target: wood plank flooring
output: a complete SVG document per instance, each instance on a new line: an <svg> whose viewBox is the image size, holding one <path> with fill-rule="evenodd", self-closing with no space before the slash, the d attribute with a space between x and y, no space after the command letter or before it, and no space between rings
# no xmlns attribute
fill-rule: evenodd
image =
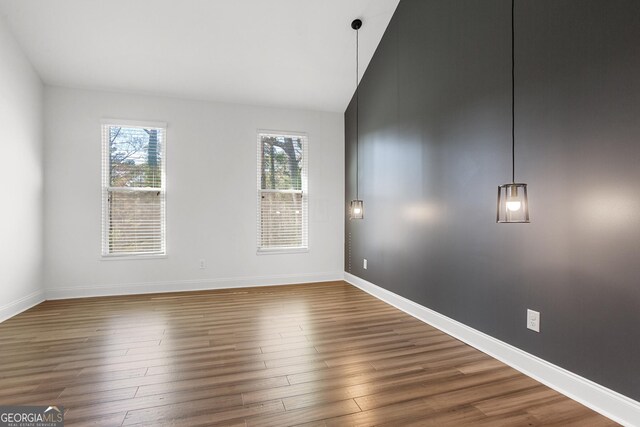
<svg viewBox="0 0 640 427"><path fill-rule="evenodd" d="M504 426L540 425L609 426L615 423L472 348L345 283L327 283L212 291L48 301L0 324L0 405L64 405L66 425L279 426L436 426L457 425Z"/></svg>

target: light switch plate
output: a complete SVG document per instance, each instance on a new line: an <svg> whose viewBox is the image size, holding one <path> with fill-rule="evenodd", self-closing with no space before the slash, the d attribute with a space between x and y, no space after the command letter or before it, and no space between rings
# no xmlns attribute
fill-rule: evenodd
<svg viewBox="0 0 640 427"><path fill-rule="evenodd" d="M366 269L367 269L367 259L364 259L363 264L363 268Z"/></svg>

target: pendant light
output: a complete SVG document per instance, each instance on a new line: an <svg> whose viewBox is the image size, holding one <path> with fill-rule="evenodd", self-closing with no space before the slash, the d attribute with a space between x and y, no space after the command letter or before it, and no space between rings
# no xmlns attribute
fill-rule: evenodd
<svg viewBox="0 0 640 427"><path fill-rule="evenodd" d="M527 190L527 183L515 183L515 61L514 57L515 51L515 31L514 18L515 0L512 0L511 9L511 73L512 93L512 178L511 183L498 186L497 215L496 221L499 223L529 223L529 210Z"/></svg>
<svg viewBox="0 0 640 427"><path fill-rule="evenodd" d="M350 202L350 207L349 212L350 216L350 220L359 219L363 219L364 215L364 206L363 201L359 199L359 121L359 35L358 31L362 26L362 21L359 19L355 19L351 24L352 29L356 30L356 93L355 91L356 99L356 106L355 104L356 112L356 198Z"/></svg>

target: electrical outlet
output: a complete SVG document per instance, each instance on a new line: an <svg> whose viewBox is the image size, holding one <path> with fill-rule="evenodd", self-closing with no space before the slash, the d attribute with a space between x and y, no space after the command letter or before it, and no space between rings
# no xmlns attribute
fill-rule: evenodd
<svg viewBox="0 0 640 427"><path fill-rule="evenodd" d="M363 264L363 268L366 269L367 269L367 259L364 259Z"/></svg>
<svg viewBox="0 0 640 427"><path fill-rule="evenodd" d="M201 269L205 269L206 267L206 261L204 259L200 259L199 262L199 268Z"/></svg>
<svg viewBox="0 0 640 427"><path fill-rule="evenodd" d="M527 312L527 328L536 332L540 332L540 314L539 312L528 309Z"/></svg>

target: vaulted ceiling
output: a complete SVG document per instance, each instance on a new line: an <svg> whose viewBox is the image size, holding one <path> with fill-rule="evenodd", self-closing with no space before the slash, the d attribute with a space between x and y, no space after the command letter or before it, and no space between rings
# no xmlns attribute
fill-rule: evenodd
<svg viewBox="0 0 640 427"><path fill-rule="evenodd" d="M360 34L361 75L373 54L399 1L394 0L90 0L0 0L0 13L45 83L51 85L164 95L183 98L343 112L355 89L355 33L349 25L357 16L365 22Z"/></svg>

